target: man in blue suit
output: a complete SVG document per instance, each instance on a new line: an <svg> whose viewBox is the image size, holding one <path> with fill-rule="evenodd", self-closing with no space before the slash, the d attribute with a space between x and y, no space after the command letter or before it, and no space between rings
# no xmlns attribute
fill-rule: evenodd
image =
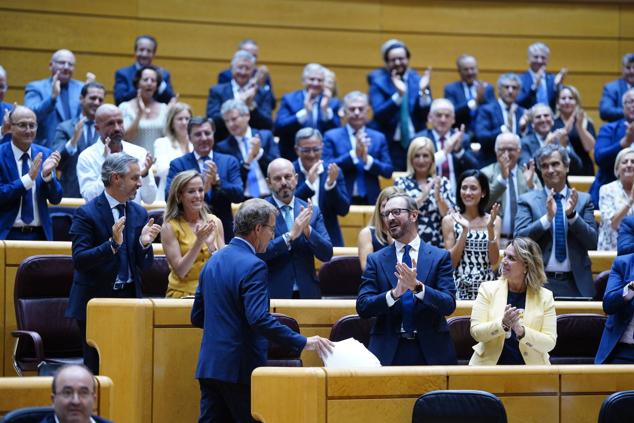
<svg viewBox="0 0 634 423"><path fill-rule="evenodd" d="M191 314L191 324L204 329L195 377L199 380L201 397L199 422L252 422L250 411L250 389L251 373L255 368L265 365L267 357L268 340L287 346L298 353L304 349L316 351L323 358L334 346L329 340L316 336L306 338L278 322L269 312L269 296L267 284L267 265L255 255L264 252L274 235L277 211L276 207L261 199L251 199L242 204L235 217L236 237L226 246L213 255L202 270Z"/></svg>
<svg viewBox="0 0 634 423"><path fill-rule="evenodd" d="M209 206L212 212L222 221L226 243L233 237L233 221L231 203L239 203L243 201L244 188L240 174L240 165L234 157L213 151L214 141L214 130L213 121L201 116L195 116L188 122L188 132L194 151L171 161L166 182L165 198L168 197L172 179L179 173L183 171L193 169L200 172L203 176L204 181L205 201Z"/></svg>
<svg viewBox="0 0 634 423"><path fill-rule="evenodd" d="M207 117L213 119L216 127L216 135L218 139L225 139L229 134L220 108L227 100L234 99L243 101L248 107L250 114L249 124L252 128L271 130L273 126L272 114L273 104L273 98L270 90L266 90L258 84L257 80L252 76L256 66L256 59L252 54L246 51L240 50L234 54L232 61L232 78L229 82L210 87L207 102Z"/></svg>
<svg viewBox="0 0 634 423"><path fill-rule="evenodd" d="M418 210L415 200L404 194L395 194L389 198L382 213L394 243L379 251L369 255L356 304L357 313L363 318L377 318L370 334L369 348L379 359L382 365L443 365L456 364L455 350L445 318L455 310L456 304L455 298L456 290L453 279L451 259L448 251L434 247L421 241L417 231Z"/></svg>
<svg viewBox="0 0 634 423"><path fill-rule="evenodd" d="M392 39L383 44L381 52L385 67L372 71L367 77L369 88L369 100L374 114L371 127L380 131L386 138L392 163L396 171L406 171L406 155L410 141L413 135L425 128L430 105L432 100L431 92L429 87L431 72L429 68L422 77L413 69L409 67L410 52L406 45L400 40Z"/></svg>
<svg viewBox="0 0 634 423"><path fill-rule="evenodd" d="M291 161L297 158L294 148L294 138L297 131L302 128L309 127L317 129L323 134L330 129L339 127L340 123L338 113L340 105L339 100L333 97L331 90L325 86L326 69L321 64L311 63L304 67L302 78L303 89L286 94L282 98L280 107L277 113L274 132L279 138L279 144L281 156Z"/></svg>
<svg viewBox="0 0 634 423"><path fill-rule="evenodd" d="M223 103L220 113L230 135L215 146L215 151L235 157L240 165L240 175L245 188L244 192L245 198L265 197L270 193L265 177L269 163L279 157L279 150L270 130L258 130L249 126L250 116L249 107L240 99L229 99Z"/></svg>
<svg viewBox="0 0 634 423"><path fill-rule="evenodd" d="M610 82L605 85L603 89L603 93L599 105L599 111L601 119L608 122L616 121L623 118L622 99L625 92L634 87L634 53L628 53L623 56L622 63L622 78Z"/></svg>
<svg viewBox="0 0 634 423"><path fill-rule="evenodd" d="M64 121L58 125L53 143L54 149L61 154L59 169L61 173L61 182L63 189L64 197L77 198L82 198L77 177L77 163L80 153L95 142L99 138L99 134L95 127L95 115L98 108L103 104L105 96L105 89L103 85L96 82L89 82L82 87L80 98L81 115L72 119Z"/></svg>
<svg viewBox="0 0 634 423"><path fill-rule="evenodd" d="M616 121L603 125L600 129L595 143L594 158L599 168L589 192L596 207L598 207L599 195L599 191L602 186L615 180L614 163L618 154L622 149L631 148L634 142L634 87L625 92L622 98L623 113L624 117Z"/></svg>
<svg viewBox="0 0 634 423"><path fill-rule="evenodd" d="M4 97L8 89L8 79L7 74L5 69L0 65L0 119L2 119L2 125L0 125L0 143L2 143L10 141L11 137L9 130L8 117L8 113L13 109L13 105L4 101Z"/></svg>
<svg viewBox="0 0 634 423"><path fill-rule="evenodd" d="M253 69L252 76L259 85L266 91L270 91L273 100L272 109L275 109L275 96L273 92L271 78L268 69L266 65L260 65ZM254 56L257 62L259 54L259 46L255 40L247 38L241 41L238 47L238 50L243 50L248 52ZM232 73L232 69L228 68L218 73L217 81L219 85L230 82L233 78Z"/></svg>
<svg viewBox="0 0 634 423"><path fill-rule="evenodd" d="M129 66L116 70L115 75L114 93L115 103L118 105L123 102L137 97L137 90L134 85L134 77L138 69L151 65L156 54L158 44L156 39L150 35L141 35L136 37L134 47L136 62ZM162 76L162 80L154 96L157 101L167 104L175 95L172 88L170 78L170 73L165 69L157 66Z"/></svg>
<svg viewBox="0 0 634 423"><path fill-rule="evenodd" d="M368 116L368 99L366 95L358 91L354 91L347 94L344 99L344 114L347 121L346 126L328 131L324 136L324 160L334 162L343 170L346 182L346 189L352 200L352 204L374 204L380 191L379 176L390 179L393 170L392 163L384 134L366 127Z"/></svg>
<svg viewBox="0 0 634 423"><path fill-rule="evenodd" d="M476 140L480 145L479 157L480 167L484 167L496 161L495 149L494 149L496 137L502 132L511 132L521 136L527 124L527 119L525 116L525 109L519 106L516 101L522 83L517 75L513 73L505 73L499 77L497 82L498 94L498 98L496 102L490 103L478 108L475 124L474 132Z"/></svg>
<svg viewBox="0 0 634 423"><path fill-rule="evenodd" d="M564 80L567 72L567 68L562 68L558 74L554 75L546 71L550 53L549 47L543 43L538 42L528 46L528 57L529 69L520 75L521 81L521 89L516 102L521 106L527 109L538 103L548 104L552 110L556 110L557 93Z"/></svg>
<svg viewBox="0 0 634 423"><path fill-rule="evenodd" d="M626 216L621 222L619 228L617 246L617 255L623 255L630 254L634 253L634 216Z"/></svg>
<svg viewBox="0 0 634 423"><path fill-rule="evenodd" d="M15 240L53 240L52 225L47 203L58 204L62 198L62 188L55 175L55 170L59 163L60 157L58 152L51 153L47 148L34 144L37 127L36 116L31 110L23 106L17 106L8 116L12 138L10 142L0 144L0 204L2 204L0 214L0 240L8 239Z"/></svg>
<svg viewBox="0 0 634 423"><path fill-rule="evenodd" d="M280 211L275 222L275 237L261 257L267 263L269 271L269 291L271 298L291 298L314 299L322 298L313 262L315 258L323 262L329 261L333 254L333 248L324 224L323 217L317 205L296 198L294 194L298 179L292 163L284 158L273 160L268 168L267 179L272 195L266 199Z"/></svg>
<svg viewBox="0 0 634 423"><path fill-rule="evenodd" d="M489 103L495 102L496 99L493 86L487 82L478 80L478 65L475 57L467 54L463 54L458 57L456 63L461 80L447 84L444 88L444 97L454 104L455 112L455 123L457 127L464 125L467 132L473 132L473 127L472 122L475 118L479 106Z"/></svg>
<svg viewBox="0 0 634 423"><path fill-rule="evenodd" d="M83 83L72 78L75 65L75 56L71 51L63 49L55 52L52 56L49 66L51 77L28 83L25 89L24 105L34 111L37 117L38 127L36 143L51 148L57 126L62 122L78 116L80 109L79 101L80 93ZM94 75L88 72L86 82L94 81Z"/></svg>
<svg viewBox="0 0 634 423"><path fill-rule="evenodd" d="M344 246L344 242L337 216L344 216L348 214L350 206L350 198L347 191L343 174L335 163L325 163L322 159L323 142L320 132L313 128L304 128L296 133L295 143L298 160L292 163L298 176L298 184L294 194L300 199L306 201L311 200L313 204L317 204L322 212L327 231L333 246L340 247Z"/></svg>
<svg viewBox="0 0 634 423"><path fill-rule="evenodd" d="M141 269L150 266L153 260L152 242L161 230L160 226L147 219L147 213L143 207L132 201L141 185L141 170L137 159L125 153L114 153L107 157L102 166L102 177L105 189L103 193L76 210L70 232L72 239L72 254L74 266L73 282L65 316L76 320L81 331L84 356L84 363L93 373L98 374L98 357L95 350L85 342L86 318L86 309L88 301L93 298L142 298Z"/></svg>

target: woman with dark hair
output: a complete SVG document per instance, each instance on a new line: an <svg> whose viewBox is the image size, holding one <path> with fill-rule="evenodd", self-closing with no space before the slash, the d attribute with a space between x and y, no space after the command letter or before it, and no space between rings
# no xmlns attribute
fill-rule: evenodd
<svg viewBox="0 0 634 423"><path fill-rule="evenodd" d="M480 282L495 280L495 275L493 268L499 258L499 240L501 228L501 218L497 215L499 208L499 203L494 204L491 209L491 214L486 213L484 209L489 197L489 187L487 177L478 170L467 170L460 175L457 185L456 196L458 210L444 217L442 223L442 229L446 248L450 252L454 269L454 279L457 290L457 298L461 300L475 300Z"/></svg>

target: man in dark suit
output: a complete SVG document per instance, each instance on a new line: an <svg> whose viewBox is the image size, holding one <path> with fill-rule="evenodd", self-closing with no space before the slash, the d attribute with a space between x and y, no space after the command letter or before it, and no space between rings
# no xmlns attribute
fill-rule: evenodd
<svg viewBox="0 0 634 423"><path fill-rule="evenodd" d="M267 265L255 255L265 252L269 243L274 236L277 210L274 206L262 199L251 199L242 204L235 217L236 235L227 246L215 253L202 270L191 314L191 324L204 329L195 377L199 380L201 397L199 422L252 422L250 411L250 384L252 370L266 364L268 340L287 346L299 353L303 349L316 351L323 358L331 349L333 345L329 340L316 336L306 338L281 324L269 314L269 296L267 284Z"/></svg>
<svg viewBox="0 0 634 423"><path fill-rule="evenodd" d="M470 146L470 135L466 134L464 124L458 129L454 129L455 116L453 104L446 99L442 98L432 101L428 120L432 129L426 129L416 134L415 137L425 137L431 139L436 150L434 157L437 175L445 177L450 181L452 187L455 187L459 176L466 170L479 168L479 163Z"/></svg>
<svg viewBox="0 0 634 423"><path fill-rule="evenodd" d="M98 416L91 415L97 400L95 391L96 386L94 376L86 367L79 365L66 365L57 370L54 376L52 384L52 392L51 397L53 402L54 412L44 418L40 423L111 423L110 421Z"/></svg>
<svg viewBox="0 0 634 423"><path fill-rule="evenodd" d="M59 163L60 155L34 143L37 128L36 115L29 109L23 106L17 106L8 116L12 138L10 142L0 144L0 202L2 206L0 212L0 240L53 240L52 223L48 210L47 201L57 205L62 199L62 188L55 175L55 170Z"/></svg>
<svg viewBox="0 0 634 423"><path fill-rule="evenodd" d="M249 124L252 128L271 130L273 125L272 115L273 103L273 98L270 90L264 90L253 76L253 72L256 67L256 58L247 51L240 50L234 54L232 61L232 81L210 87L207 102L207 117L213 119L216 126L216 135L218 139L225 139L229 134L224 122L221 107L228 100L233 99L242 100L247 106L250 112Z"/></svg>
<svg viewBox="0 0 634 423"><path fill-rule="evenodd" d="M339 100L333 97L332 91L325 86L326 70L321 64L311 63L305 66L302 74L303 89L286 94L282 98L280 107L277 113L274 132L279 138L279 144L281 156L291 161L297 158L294 148L294 136L299 129L309 127L317 129L323 134L330 129L339 127L340 123L338 113L340 105Z"/></svg>
<svg viewBox="0 0 634 423"><path fill-rule="evenodd" d="M421 76L413 69L409 67L410 52L406 45L400 40L392 39L383 44L381 52L385 67L373 71L368 75L369 99L373 112L373 119L371 127L380 131L385 137L388 144L391 160L395 170L403 172L406 168L406 155L410 141L413 135L425 128L427 117L432 99L429 86L431 74L430 68Z"/></svg>
<svg viewBox="0 0 634 423"><path fill-rule="evenodd" d="M319 205L329 237L333 246L340 247L344 246L344 242L337 216L344 216L348 214L350 206L350 198L347 191L343 174L337 164L324 162L322 158L323 143L321 133L313 128L304 128L297 132L295 140L295 147L299 159L292 163L298 176L298 184L294 194L300 199L306 201L311 200L313 204Z"/></svg>
<svg viewBox="0 0 634 423"><path fill-rule="evenodd" d="M244 187L245 198L253 198L264 197L270 194L265 176L268 166L271 161L279 157L279 149L273 138L271 131L252 128L249 124L250 115L248 107L241 99L231 99L224 102L221 109L221 114L230 135L225 139L216 144L215 151L235 157L240 165L240 174Z"/></svg>
<svg viewBox="0 0 634 423"><path fill-rule="evenodd" d="M480 145L479 157L480 167L484 167L496 161L494 148L495 140L501 132L511 132L521 136L524 131L526 124L525 110L516 103L516 100L522 83L517 75L513 73L505 73L499 77L497 82L498 94L498 98L496 102L490 103L478 108L475 124L474 132L476 140Z"/></svg>
<svg viewBox="0 0 634 423"><path fill-rule="evenodd" d="M38 127L36 143L51 148L57 126L60 122L77 117L80 111L79 104L80 93L83 83L72 78L75 65L75 56L71 51L63 49L55 52L52 56L49 66L51 77L28 83L25 89L24 105L34 111L37 117ZM86 82L94 81L94 75L88 72Z"/></svg>
<svg viewBox="0 0 634 423"><path fill-rule="evenodd" d="M269 291L271 298L291 298L314 299L322 298L316 275L314 264L315 258L323 262L329 261L333 254L333 248L324 224L323 217L318 206L309 201L305 202L296 198L294 194L298 179L291 161L281 158L273 161L268 167L267 179L272 195L266 199L280 211L275 222L275 237L261 257L267 263L269 271Z"/></svg>
<svg viewBox="0 0 634 423"><path fill-rule="evenodd" d="M374 204L380 191L379 176L390 179L393 169L388 147L384 135L379 132L366 127L368 116L368 99L366 95L358 91L354 91L347 94L344 99L344 115L347 122L346 126L328 131L324 136L324 160L328 162L332 161L344 171L347 192L351 196L353 204Z"/></svg>
<svg viewBox="0 0 634 423"><path fill-rule="evenodd" d="M2 123L0 126L0 143L8 142L11 138L10 129L10 125L8 121L8 113L13 109L13 105L4 101L4 97L8 89L8 79L6 70L0 65L0 119L2 119Z"/></svg>
<svg viewBox="0 0 634 423"><path fill-rule="evenodd" d="M394 243L379 251L369 255L356 304L357 313L363 318L375 317L376 321L370 335L369 348L379 359L382 365L439 365L456 364L455 351L445 317L454 312L456 305L455 297L456 291L449 252L422 242L417 232L418 210L414 199L404 194L395 194L389 198L382 213Z"/></svg>
<svg viewBox="0 0 634 423"><path fill-rule="evenodd" d="M622 98L626 91L634 87L634 53L628 53L623 56L622 63L622 78L609 82L603 87L603 91L599 106L599 111L601 119L608 122L616 121L623 118Z"/></svg>
<svg viewBox="0 0 634 423"><path fill-rule="evenodd" d="M519 197L518 207L514 235L531 238L538 243L542 251L547 279L545 287L553 291L554 297L593 297L595 293L588 250L596 250L598 238L593 206L589 195L567 187L566 182L570 161L567 149L557 144L547 144L538 151L535 162L542 175L545 190L533 190Z"/></svg>
<svg viewBox="0 0 634 423"><path fill-rule="evenodd" d="M115 73L114 96L116 105L137 97L137 90L134 84L134 77L138 69L142 67L151 65L156 54L158 44L156 39L150 35L141 35L136 37L134 47L136 62L129 66L118 69ZM167 104L175 95L172 88L170 78L170 73L165 69L157 66L161 74L162 80L154 96L157 101Z"/></svg>
<svg viewBox="0 0 634 423"><path fill-rule="evenodd" d="M226 243L233 237L233 221L231 203L239 203L243 201L244 188L240 174L240 165L234 157L213 151L214 141L214 128L213 121L201 116L195 116L188 122L188 132L194 151L171 161L166 182L165 198L167 199L172 179L182 171L193 169L200 172L203 176L204 181L205 201L209 206L212 212L222 221Z"/></svg>
<svg viewBox="0 0 634 423"><path fill-rule="evenodd" d="M552 110L556 110L557 93L564 80L567 72L567 68L562 68L558 74L554 75L546 71L550 53L549 47L543 43L538 42L528 46L528 57L529 69L520 75L521 81L521 90L518 96L517 103L524 108L528 109L538 103L547 104Z"/></svg>
<svg viewBox="0 0 634 423"><path fill-rule="evenodd" d="M141 170L137 159L125 153L114 153L107 157L102 166L102 177L105 189L103 193L76 210L70 232L72 239L72 253L74 266L73 283L65 316L76 320L81 331L84 354L84 363L93 373L98 374L98 355L85 341L86 327L86 309L88 301L93 298L109 297L116 298L138 298L142 297L141 276L141 269L151 265L153 258L152 242L160 232L160 226L147 219L147 213L143 207L132 201L141 185Z"/></svg>
<svg viewBox="0 0 634 423"><path fill-rule="evenodd" d="M453 103L455 110L455 125L459 127L464 124L467 132L473 132L473 127L472 122L475 118L479 106L489 103L495 102L496 98L493 86L487 82L478 80L478 65L475 57L467 54L462 54L458 58L456 62L461 81L455 81L444 86L444 97Z"/></svg>
<svg viewBox="0 0 634 423"><path fill-rule="evenodd" d="M617 255L622 255L634 253L634 216L626 216L621 222L619 229L617 245Z"/></svg>
<svg viewBox="0 0 634 423"><path fill-rule="evenodd" d="M60 152L61 158L59 168L61 172L61 181L64 197L81 198L80 190L77 175L77 160L81 152L92 144L99 138L99 134L95 127L95 114L100 105L104 103L105 89L103 85L96 82L89 82L82 87L80 98L81 115L75 118L64 121L58 125L53 143L54 150Z"/></svg>

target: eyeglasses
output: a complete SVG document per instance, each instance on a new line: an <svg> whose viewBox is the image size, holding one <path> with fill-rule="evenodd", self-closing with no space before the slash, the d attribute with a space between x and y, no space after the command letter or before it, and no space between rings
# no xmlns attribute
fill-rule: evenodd
<svg viewBox="0 0 634 423"><path fill-rule="evenodd" d="M37 123L35 122L12 122L11 124L12 126L16 126L21 129L23 130L30 129L36 129L37 127Z"/></svg>
<svg viewBox="0 0 634 423"><path fill-rule="evenodd" d="M304 154L313 153L318 153L322 151L324 149L321 147L298 147L299 154L300 153Z"/></svg>
<svg viewBox="0 0 634 423"><path fill-rule="evenodd" d="M275 230L274 226L266 224L262 224L262 226L269 228L274 234Z"/></svg>
<svg viewBox="0 0 634 423"><path fill-rule="evenodd" d="M66 61L55 60L54 63L58 65L63 67L66 66L70 68L72 68L76 65L75 64L74 62Z"/></svg>
<svg viewBox="0 0 634 423"><path fill-rule="evenodd" d="M516 147L511 147L509 148L498 148L498 150L496 151L503 153L510 153L517 152L519 149Z"/></svg>
<svg viewBox="0 0 634 423"><path fill-rule="evenodd" d="M83 400L87 399L94 394L88 388L84 388L77 391L76 391L72 389L64 389L60 392L55 394L56 396L60 396L64 399L66 400L70 400L74 398L75 394L77 394L79 398Z"/></svg>
<svg viewBox="0 0 634 423"><path fill-rule="evenodd" d="M409 209L403 208L396 208L380 213L381 217L385 219L389 218L390 215L393 215L394 217L398 217L403 213L409 213L410 211Z"/></svg>

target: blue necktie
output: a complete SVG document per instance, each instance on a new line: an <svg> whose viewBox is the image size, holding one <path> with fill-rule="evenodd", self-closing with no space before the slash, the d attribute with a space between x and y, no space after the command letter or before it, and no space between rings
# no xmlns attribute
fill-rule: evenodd
<svg viewBox="0 0 634 423"><path fill-rule="evenodd" d="M32 189L30 189L25 191L22 196L21 205L21 220L27 225L33 221L34 217L33 205L32 196ZM24 153L21 158L22 162L22 167L21 171L23 176L29 173L29 166L28 162L30 158L28 153Z"/></svg>
<svg viewBox="0 0 634 423"><path fill-rule="evenodd" d="M400 108L399 122L400 124L400 143L403 149L407 151L410 141L409 120L410 122L409 104L409 100L407 91L406 90L402 97Z"/></svg>
<svg viewBox="0 0 634 423"><path fill-rule="evenodd" d="M544 74L537 89L536 97L537 103L542 103L547 105L549 104L548 97L546 81L546 74Z"/></svg>
<svg viewBox="0 0 634 423"><path fill-rule="evenodd" d="M467 98L466 96L467 102L475 98L473 94L473 85L471 86L467 85L466 94L467 92ZM470 116L473 120L474 119L477 112L477 108L473 109L474 110L469 109L470 111Z"/></svg>
<svg viewBox="0 0 634 423"><path fill-rule="evenodd" d="M118 250L118 254L120 263L116 281L115 282L113 288L115 290L119 290L124 288L125 284L127 284L129 280L129 267L127 246L126 237L126 230L124 227L123 235L123 239L121 244ZM125 204L118 204L116 207L119 213L119 218L125 216ZM126 222L127 227L128 222Z"/></svg>
<svg viewBox="0 0 634 423"><path fill-rule="evenodd" d="M251 197L256 198L260 197L260 192L256 170L256 166L258 166L258 162L255 160L253 160L250 165L249 171L247 177L247 186ZM249 140L245 135L242 139L245 151L245 156L248 155L249 149Z"/></svg>
<svg viewBox="0 0 634 423"><path fill-rule="evenodd" d="M282 207L282 212L287 228L288 231L290 231L292 227L294 222L294 218L292 214L292 210L290 206L286 205L285 205L283 206Z"/></svg>
<svg viewBox="0 0 634 423"><path fill-rule="evenodd" d="M94 133L93 128L94 122L92 121L86 121L86 134L87 136L85 142L86 140L86 145L89 146L93 144L94 139Z"/></svg>
<svg viewBox="0 0 634 423"><path fill-rule="evenodd" d="M60 96L62 103L62 108L64 112L64 120L67 120L72 118L69 99L69 95L68 84L61 86Z"/></svg>
<svg viewBox="0 0 634 423"><path fill-rule="evenodd" d="M566 258L566 238L565 231L564 214L562 201L563 197L561 194L557 193L554 196L557 207L555 217L555 226L554 230L555 234L555 257L558 262L563 262Z"/></svg>
<svg viewBox="0 0 634 423"><path fill-rule="evenodd" d="M402 319L404 333L405 332L412 335L415 330L414 321L414 296L412 290L408 290L401 296L402 308ZM404 264L411 268L412 267L412 263L410 255L411 245L405 245L404 250L402 261L402 264Z"/></svg>
<svg viewBox="0 0 634 423"><path fill-rule="evenodd" d="M367 193L365 183L365 163L359 157L356 165L357 171L357 175L355 180L357 188L357 193L359 197L365 198ZM356 130L353 135L355 138L355 142L363 142L356 138L357 132Z"/></svg>

